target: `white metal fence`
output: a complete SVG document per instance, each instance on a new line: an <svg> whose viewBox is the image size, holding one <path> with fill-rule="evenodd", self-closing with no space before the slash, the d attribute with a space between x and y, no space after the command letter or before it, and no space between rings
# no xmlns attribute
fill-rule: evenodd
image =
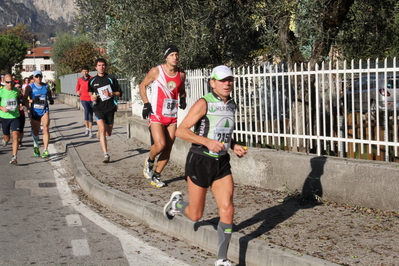
<svg viewBox="0 0 399 266"><path fill-rule="evenodd" d="M290 151L300 151L344 157L377 160L394 161L398 160L398 115L396 111L399 103L399 73L396 58L391 60L360 61L324 63L311 70L308 64L295 65L291 67L283 64L232 69L235 75L235 88L232 95L238 106L236 114L235 139L251 146L268 147ZM179 121L181 121L195 101L210 91L209 82L210 69L187 70L187 110L179 110ZM132 90L133 106L133 113L141 116L141 103L137 86Z"/></svg>

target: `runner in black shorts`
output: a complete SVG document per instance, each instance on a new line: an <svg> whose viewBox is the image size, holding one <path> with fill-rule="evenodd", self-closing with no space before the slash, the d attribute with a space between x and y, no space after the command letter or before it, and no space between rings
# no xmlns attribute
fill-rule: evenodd
<svg viewBox="0 0 399 266"><path fill-rule="evenodd" d="M185 168L188 188L188 202L183 201L180 191L173 192L168 203L164 206L164 215L171 220L177 213L181 213L193 221L198 221L203 215L207 190L210 186L219 209L220 220L217 227L218 239L218 258L214 266L232 266L227 257L227 253L232 233L234 209L233 202L233 195L234 185L230 167L230 157L227 151L230 147L238 157L243 157L247 152L247 148L237 144L232 138L236 105L230 95L233 88L234 78L231 69L225 66L218 66L212 70L210 85L214 90L197 101L190 110L177 129L176 136L193 144L188 155ZM190 130L194 126L194 132Z"/></svg>
<svg viewBox="0 0 399 266"><path fill-rule="evenodd" d="M117 106L115 97L122 97L122 92L116 78L109 76L106 72L107 64L106 59L100 58L95 61L95 67L97 71L97 75L90 80L88 90L89 94L94 105L94 110L97 120L98 131L100 135L100 142L104 155L103 162L107 164L110 160L110 154L109 156L106 136L111 136L114 122L114 115L117 110Z"/></svg>
<svg viewBox="0 0 399 266"><path fill-rule="evenodd" d="M2 119L2 125L3 137L2 144L4 147L8 145L8 143L12 138L12 156L10 164L17 164L18 143L18 139L20 127L20 120L19 122L20 110L24 108L20 102L19 97L20 93L18 89L14 87L14 82L10 74L6 74L4 77L5 87L2 89L0 89L0 116Z"/></svg>
<svg viewBox="0 0 399 266"><path fill-rule="evenodd" d="M97 112L96 114L97 120L103 120L105 124L110 125L112 126L114 123L114 112L105 113L101 112Z"/></svg>
<svg viewBox="0 0 399 266"><path fill-rule="evenodd" d="M230 162L230 158L229 154L216 158L208 156L201 155L190 151L187 156L185 168L185 174L190 177L191 181L196 185L203 188L209 188L212 184L215 181L232 174L231 169Z"/></svg>

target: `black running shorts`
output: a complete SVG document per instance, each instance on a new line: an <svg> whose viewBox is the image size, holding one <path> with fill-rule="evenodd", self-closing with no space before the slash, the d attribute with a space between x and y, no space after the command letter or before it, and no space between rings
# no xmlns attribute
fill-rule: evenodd
<svg viewBox="0 0 399 266"><path fill-rule="evenodd" d="M185 168L185 173L190 179L193 183L200 187L205 188L209 188L215 180L217 180L231 174L230 158L229 154L217 158L205 155L202 155L191 152L188 152Z"/></svg>
<svg viewBox="0 0 399 266"><path fill-rule="evenodd" d="M110 112L104 113L100 111L95 111L95 115L97 120L104 120L104 123L108 125L113 125L114 123L114 116L115 112Z"/></svg>
<svg viewBox="0 0 399 266"><path fill-rule="evenodd" d="M5 119L4 117L2 120L2 127L3 135L11 135L10 131L12 132L21 130L20 129L20 123L19 118Z"/></svg>

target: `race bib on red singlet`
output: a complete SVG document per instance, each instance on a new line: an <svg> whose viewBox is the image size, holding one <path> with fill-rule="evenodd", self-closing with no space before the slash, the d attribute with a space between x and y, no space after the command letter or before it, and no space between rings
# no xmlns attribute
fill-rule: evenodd
<svg viewBox="0 0 399 266"><path fill-rule="evenodd" d="M164 99L164 100L162 112L162 115L166 117L170 117L173 118L177 117L178 109L178 101L173 99L169 99L168 98Z"/></svg>

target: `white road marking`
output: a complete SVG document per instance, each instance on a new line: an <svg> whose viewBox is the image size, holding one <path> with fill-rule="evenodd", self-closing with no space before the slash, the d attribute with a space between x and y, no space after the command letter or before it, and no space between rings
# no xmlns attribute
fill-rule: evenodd
<svg viewBox="0 0 399 266"><path fill-rule="evenodd" d="M136 266L158 265L189 266L190 265L174 258L163 252L157 248L151 246L130 234L130 233L105 219L93 211L81 202L79 200L71 191L68 185L67 178L63 178L60 173L65 171L59 171L63 167L59 160L50 161L54 168L54 175L61 198L64 206L70 206L90 220L111 234L118 238L124 251L124 253L128 261L129 265ZM49 150L50 154L57 152L53 144L49 144Z"/></svg>
<svg viewBox="0 0 399 266"><path fill-rule="evenodd" d="M82 222L80 218L79 214L69 214L71 215L67 215L66 218L68 225L69 226L82 226Z"/></svg>
<svg viewBox="0 0 399 266"><path fill-rule="evenodd" d="M76 240L72 240L71 243L74 256L78 257L81 256L90 256L91 254L91 253L87 239L80 239Z"/></svg>

